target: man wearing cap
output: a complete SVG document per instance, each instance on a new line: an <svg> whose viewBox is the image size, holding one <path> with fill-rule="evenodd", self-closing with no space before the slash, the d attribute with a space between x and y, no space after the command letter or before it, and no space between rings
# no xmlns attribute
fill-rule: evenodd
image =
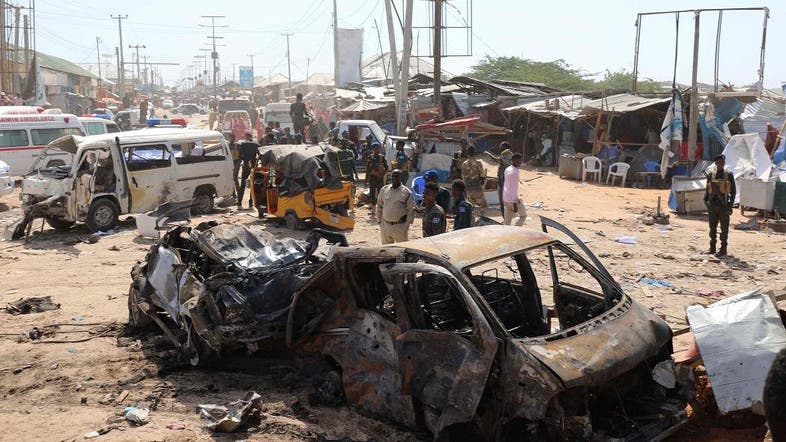
<svg viewBox="0 0 786 442"><path fill-rule="evenodd" d="M428 237L440 234L446 232L446 222L445 211L436 202L436 197L440 189L436 183L432 182L427 182L424 187L423 198L424 209L422 223L422 229L423 237Z"/></svg>
<svg viewBox="0 0 786 442"><path fill-rule="evenodd" d="M403 242L408 240L408 229L414 218L414 201L410 189L403 185L401 179L402 174L400 170L396 169L391 172L391 184L386 185L380 190L376 207L376 216L380 225L381 241L383 245L399 242Z"/></svg>
<svg viewBox="0 0 786 442"><path fill-rule="evenodd" d="M448 190L439 186L438 179L438 173L435 169L430 169L424 173L423 177L426 184L430 183L434 183L437 187L437 193L435 199L436 204L442 208L444 213L448 213L448 209L450 204L451 195Z"/></svg>
<svg viewBox="0 0 786 442"><path fill-rule="evenodd" d="M487 204L483 192L484 183L485 183L486 172L481 162L476 158L474 146L467 146L467 158L461 166L461 170L462 180L466 186L468 199L475 207L479 207L481 214L482 214Z"/></svg>
<svg viewBox="0 0 786 442"><path fill-rule="evenodd" d="M707 168L705 175L707 179L707 184L704 201L708 209L709 223L710 248L707 253L722 257L727 255L727 243L730 219L736 195L736 187L733 174L725 165L725 157L722 153L714 158L715 163ZM719 222L721 229L720 237L721 245L716 254L716 241L717 229Z"/></svg>
<svg viewBox="0 0 786 442"><path fill-rule="evenodd" d="M372 142L371 146L373 153L369 156L366 169L366 182L369 189L369 197L372 205L377 205L377 196L381 187L384 185L385 177L388 171L388 165L384 157L380 153L381 147L378 142Z"/></svg>

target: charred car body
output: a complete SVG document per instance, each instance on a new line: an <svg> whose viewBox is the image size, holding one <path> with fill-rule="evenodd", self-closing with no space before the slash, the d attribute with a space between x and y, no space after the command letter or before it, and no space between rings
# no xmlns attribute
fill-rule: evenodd
<svg viewBox="0 0 786 442"><path fill-rule="evenodd" d="M475 440L578 440L597 439L650 440L666 434L685 421L685 401L675 389L668 390L652 380L652 369L657 363L670 359L672 333L666 322L627 296L591 251L572 233L556 222L543 218L544 233L510 226L484 226L388 246L372 248L342 248L295 295L289 313L287 341L302 368L322 375L319 391L331 393L365 411L411 427L424 426L436 436L456 432ZM544 298L551 295L555 310L544 307ZM545 233L548 227L567 241Z"/></svg>
<svg viewBox="0 0 786 442"><path fill-rule="evenodd" d="M236 225L205 223L196 227L180 226L171 230L151 247L144 261L137 264L131 272L132 282L129 292L129 324L137 329L156 323L177 347L187 353L194 365L220 352L240 347L255 351L261 346L283 345L288 311L292 294L329 260L332 248L319 247L320 238L325 238L334 245L347 245L343 235L315 229L304 242L289 238L277 239L267 232Z"/></svg>

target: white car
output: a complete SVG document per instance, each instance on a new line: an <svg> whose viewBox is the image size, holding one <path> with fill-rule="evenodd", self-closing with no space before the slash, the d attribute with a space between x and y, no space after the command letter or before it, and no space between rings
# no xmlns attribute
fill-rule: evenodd
<svg viewBox="0 0 786 442"><path fill-rule="evenodd" d="M162 107L165 109L170 109L174 107L174 103L173 100L167 99L166 99L162 101Z"/></svg>
<svg viewBox="0 0 786 442"><path fill-rule="evenodd" d="M6 195L12 193L14 189L14 181L10 174L10 167L4 162L0 160L0 196Z"/></svg>

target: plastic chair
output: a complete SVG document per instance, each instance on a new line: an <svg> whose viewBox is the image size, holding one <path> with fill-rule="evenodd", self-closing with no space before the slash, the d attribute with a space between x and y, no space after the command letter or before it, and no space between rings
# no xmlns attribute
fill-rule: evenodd
<svg viewBox="0 0 786 442"><path fill-rule="evenodd" d="M412 188L413 198L416 204L420 204L423 199L423 193L425 185L425 180L422 176L414 177L412 184Z"/></svg>
<svg viewBox="0 0 786 442"><path fill-rule="evenodd" d="M587 156L582 159L583 168L582 175L582 182L585 182L588 174L596 174L596 180L599 184L601 181L601 163L600 159L594 156Z"/></svg>
<svg viewBox="0 0 786 442"><path fill-rule="evenodd" d="M617 177L621 177L622 181L622 187L625 187L626 179L627 174L630 167L630 164L622 162L617 162L612 164L609 168L606 183L607 185L611 180L611 185L614 186L614 179Z"/></svg>

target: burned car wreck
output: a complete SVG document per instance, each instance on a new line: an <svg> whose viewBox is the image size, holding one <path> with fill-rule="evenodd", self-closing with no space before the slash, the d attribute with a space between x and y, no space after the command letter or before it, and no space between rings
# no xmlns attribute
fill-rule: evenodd
<svg viewBox="0 0 786 442"><path fill-rule="evenodd" d="M171 230L151 247L144 260L134 265L128 300L129 324L136 329L157 324L173 344L188 355L192 364L196 365L221 352L243 347L253 352L263 346L283 346L288 311L293 294L316 272L328 262L335 247L347 245L344 235L315 229L304 242L290 238L277 239L267 232L242 226L212 223L202 223L195 228L180 226ZM325 239L330 247L320 246L320 239Z"/></svg>
<svg viewBox="0 0 786 442"><path fill-rule="evenodd" d="M304 373L315 376L322 400L346 401L367 413L413 428L425 428L439 438L469 440L653 440L666 436L686 421L684 390L666 388L653 380L652 370L658 363L671 361L671 329L662 319L629 297L582 241L561 224L542 217L543 232L508 226L482 226L389 246L337 249L330 263L321 267L295 294L289 313L286 340Z"/></svg>

